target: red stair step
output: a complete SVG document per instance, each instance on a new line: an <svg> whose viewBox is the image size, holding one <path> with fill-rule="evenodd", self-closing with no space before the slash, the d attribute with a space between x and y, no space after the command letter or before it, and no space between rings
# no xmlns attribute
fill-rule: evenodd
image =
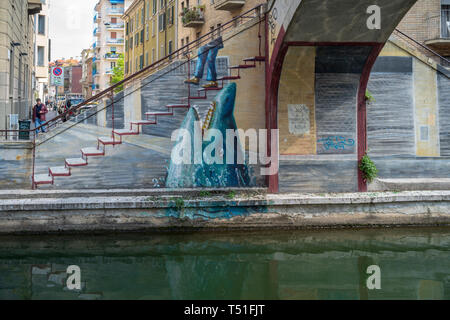
<svg viewBox="0 0 450 320"><path fill-rule="evenodd" d="M71 167L86 166L88 164L86 160L82 158L70 158L65 160L66 166Z"/></svg>
<svg viewBox="0 0 450 320"><path fill-rule="evenodd" d="M173 114L173 112L148 112L144 114L147 116L172 116Z"/></svg>
<svg viewBox="0 0 450 320"><path fill-rule="evenodd" d="M265 57L263 56L254 56L256 57L251 57L243 59L243 61L248 62L263 62L265 61Z"/></svg>
<svg viewBox="0 0 450 320"><path fill-rule="evenodd" d="M101 137L99 138L98 139L99 143L103 144L104 145L112 145L121 144L122 142L120 140L114 139L111 137Z"/></svg>
<svg viewBox="0 0 450 320"><path fill-rule="evenodd" d="M156 121L144 120L133 120L129 123L139 125L151 125L156 124Z"/></svg>
<svg viewBox="0 0 450 320"><path fill-rule="evenodd" d="M171 107L171 109L178 108L188 108L191 106L187 104L171 104L166 106L166 107L170 109Z"/></svg>
<svg viewBox="0 0 450 320"><path fill-rule="evenodd" d="M221 87L214 87L212 88L206 88L198 89L198 92L211 91L216 91L224 89Z"/></svg>
<svg viewBox="0 0 450 320"><path fill-rule="evenodd" d="M69 176L71 175L70 170L69 168L62 166L60 167L53 167L49 168L49 170L50 174L54 177L63 176Z"/></svg>
<svg viewBox="0 0 450 320"><path fill-rule="evenodd" d="M181 99L186 100L190 99L193 100L203 100L208 98L205 96L193 96L191 97L184 97Z"/></svg>
<svg viewBox="0 0 450 320"><path fill-rule="evenodd" d="M236 80L238 80L242 78L239 76L224 76L226 77L219 78L218 81Z"/></svg>
<svg viewBox="0 0 450 320"><path fill-rule="evenodd" d="M100 150L96 148L92 147L87 147L89 148L85 148L81 149L81 153L85 156L104 156L105 154L103 150Z"/></svg>
<svg viewBox="0 0 450 320"><path fill-rule="evenodd" d="M119 135L119 136L130 135L137 135L140 133L132 130L126 129L117 129L113 131L113 133Z"/></svg>
<svg viewBox="0 0 450 320"><path fill-rule="evenodd" d="M47 174L35 174L33 178L34 183L35 185L42 184L52 184L53 182L53 178Z"/></svg>
<svg viewBox="0 0 450 320"><path fill-rule="evenodd" d="M229 67L229 69L243 69L254 68L257 66L253 65L247 65L243 64L245 65L241 65L233 66Z"/></svg>

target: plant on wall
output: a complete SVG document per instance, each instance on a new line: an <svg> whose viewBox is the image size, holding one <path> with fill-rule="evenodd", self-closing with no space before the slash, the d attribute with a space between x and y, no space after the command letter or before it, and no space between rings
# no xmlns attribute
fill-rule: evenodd
<svg viewBox="0 0 450 320"><path fill-rule="evenodd" d="M372 95L369 90L366 89L365 97L366 101L370 104L371 102L375 102L376 101L374 97Z"/></svg>
<svg viewBox="0 0 450 320"><path fill-rule="evenodd" d="M378 171L374 163L366 153L361 160L359 166L359 168L363 174L363 176L364 180L370 183L371 182L377 177Z"/></svg>

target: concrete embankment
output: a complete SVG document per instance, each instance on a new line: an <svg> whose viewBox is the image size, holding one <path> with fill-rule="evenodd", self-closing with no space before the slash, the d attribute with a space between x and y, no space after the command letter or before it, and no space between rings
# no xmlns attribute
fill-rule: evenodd
<svg viewBox="0 0 450 320"><path fill-rule="evenodd" d="M98 232L121 231L156 231L214 229L312 228L357 227L363 226L440 225L450 226L450 191L417 191L370 193L310 194L266 194L262 189L236 190L229 189L218 192L213 190L193 191L144 190L48 191L12 191L2 194L0 201L0 233Z"/></svg>

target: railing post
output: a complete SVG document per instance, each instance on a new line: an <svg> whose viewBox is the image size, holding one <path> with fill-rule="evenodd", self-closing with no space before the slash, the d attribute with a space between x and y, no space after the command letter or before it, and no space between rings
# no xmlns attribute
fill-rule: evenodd
<svg viewBox="0 0 450 320"><path fill-rule="evenodd" d="M114 112L114 89L112 89L110 93L111 100L112 118L112 133L113 143L113 147L115 147L115 136L114 132L115 128L114 119L115 121Z"/></svg>
<svg viewBox="0 0 450 320"><path fill-rule="evenodd" d="M36 132L37 131L33 130L33 134L32 151L32 186L32 190L36 189L35 188L35 183L34 179L35 173L35 164L36 146Z"/></svg>
<svg viewBox="0 0 450 320"><path fill-rule="evenodd" d="M188 72L187 79L190 79L190 66L191 68L190 63L191 59L190 58L190 52L188 51L187 50L188 67ZM191 95L190 90L190 86L191 86L189 82L188 84L188 108L192 107L191 106L190 99ZM189 51L189 46L188 49Z"/></svg>

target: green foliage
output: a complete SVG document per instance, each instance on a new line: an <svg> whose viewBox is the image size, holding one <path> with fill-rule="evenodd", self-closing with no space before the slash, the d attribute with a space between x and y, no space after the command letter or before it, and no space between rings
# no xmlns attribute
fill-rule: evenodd
<svg viewBox="0 0 450 320"><path fill-rule="evenodd" d="M374 163L367 154L365 154L360 162L359 167L359 168L363 174L363 178L370 183L371 182L377 177L378 170L375 165Z"/></svg>
<svg viewBox="0 0 450 320"><path fill-rule="evenodd" d="M207 197L211 196L211 192L207 191L202 191L198 194L202 197Z"/></svg>
<svg viewBox="0 0 450 320"><path fill-rule="evenodd" d="M185 207L185 204L183 198L172 198L172 199L175 203L175 206L179 212L180 211Z"/></svg>
<svg viewBox="0 0 450 320"><path fill-rule="evenodd" d="M234 199L236 195L235 191L230 191L227 196L229 199Z"/></svg>
<svg viewBox="0 0 450 320"><path fill-rule="evenodd" d="M184 8L184 10L182 14L182 23L184 24L188 23L192 21L197 21L202 20L202 16L200 12L200 9L192 8L193 9Z"/></svg>
<svg viewBox="0 0 450 320"><path fill-rule="evenodd" d="M119 53L119 57L115 68L113 68L113 74L111 78L111 83L109 84L113 85L123 80L124 78L124 55ZM115 89L115 93L117 93L123 90L123 85L121 85Z"/></svg>
<svg viewBox="0 0 450 320"><path fill-rule="evenodd" d="M369 103L374 102L376 101L374 97L372 95L369 90L366 90L365 97L367 102L368 101Z"/></svg>

